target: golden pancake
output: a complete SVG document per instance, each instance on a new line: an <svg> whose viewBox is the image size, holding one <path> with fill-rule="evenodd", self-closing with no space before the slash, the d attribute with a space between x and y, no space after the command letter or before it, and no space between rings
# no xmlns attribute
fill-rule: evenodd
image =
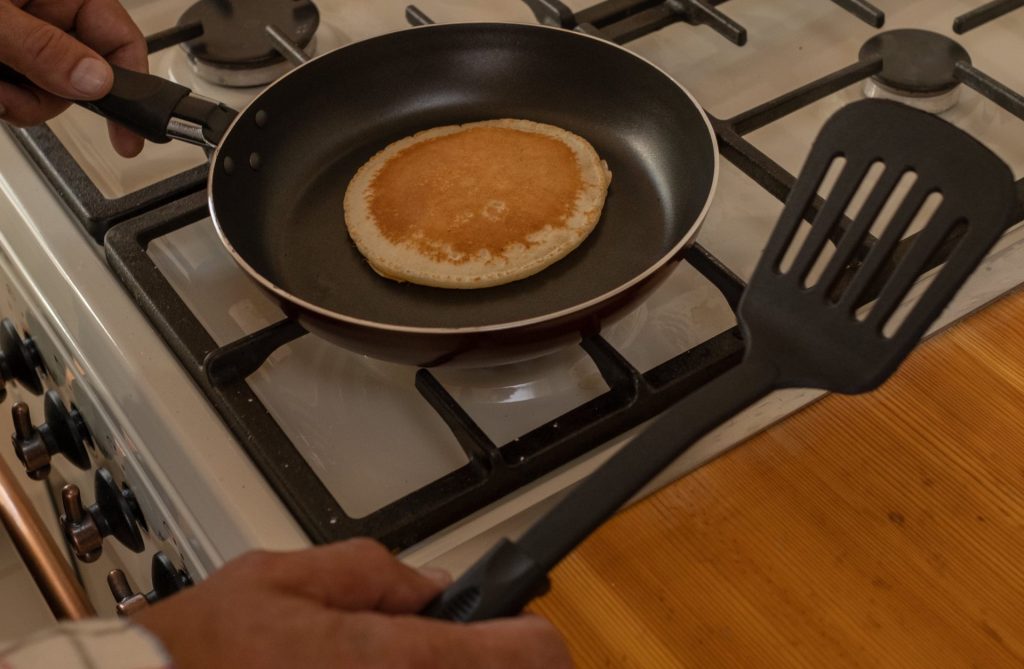
<svg viewBox="0 0 1024 669"><path fill-rule="evenodd" d="M347 188L344 204L346 225L351 238L376 272L391 279L444 288L480 288L504 284L533 275L568 255L592 232L601 215L612 174L588 141L558 127L522 120L505 119L431 129L391 144L361 167Z"/></svg>

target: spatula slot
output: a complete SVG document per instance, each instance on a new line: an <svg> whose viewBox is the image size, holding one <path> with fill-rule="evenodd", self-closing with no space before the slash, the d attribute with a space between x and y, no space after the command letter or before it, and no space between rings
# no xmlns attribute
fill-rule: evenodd
<svg viewBox="0 0 1024 669"><path fill-rule="evenodd" d="M872 251L864 267L859 270L854 282L861 298L854 303L856 320L863 322L876 313L875 321L881 322L884 312L876 312L877 308L889 309L889 314L896 307L898 301L886 307L881 298L895 290L901 294L907 292L926 270L942 261L945 257L932 257L916 258L920 251L922 243L930 246L937 242L936 251L948 253L955 238L949 236L953 230L925 230L937 213L943 201L942 194L934 190L926 196L909 223L882 230L879 244ZM926 232L924 241L920 237L909 242L904 241L923 231Z"/></svg>
<svg viewBox="0 0 1024 669"><path fill-rule="evenodd" d="M919 175L914 170L907 170L900 174L894 186L891 173L872 195L871 200L858 215L857 223L854 227L863 237L872 240L872 247L860 265L851 267L844 278L846 282L845 290L841 285L834 286L829 298L835 303L840 301L853 284L858 299L853 304L857 320L863 321L871 310L864 303L870 301L877 294L878 282L884 280L891 269L892 253L899 241L906 235L906 231L897 226L887 234L898 215L902 217L915 216L910 210L913 205L907 202L914 186L919 181ZM862 232L866 226L866 234Z"/></svg>
<svg viewBox="0 0 1024 669"><path fill-rule="evenodd" d="M800 224L795 231L794 235L778 269L779 273L788 275L791 271L800 251L805 245L812 230L812 225L802 220Z"/></svg>
<svg viewBox="0 0 1024 669"><path fill-rule="evenodd" d="M813 190L808 189L808 195L794 229L789 239L786 243L786 250L777 267L777 272L781 274L787 274L792 270L800 252L804 249L813 227L808 221L812 218L811 211L815 195L820 195L826 202L845 170L848 161L845 156L837 155L830 163ZM819 209L818 216L815 222L820 218L821 212Z"/></svg>
<svg viewBox="0 0 1024 669"><path fill-rule="evenodd" d="M840 200L821 209L814 225L828 225L830 230L821 230L822 239L827 238L830 242L821 244L817 258L804 277L803 284L805 289L814 288L825 275L826 270L838 251L839 246L846 235L851 234L856 238L856 245L860 244L864 236L863 232L858 233L855 225L844 230L840 224L843 220L854 221L867 203L869 195L878 187L886 168L885 162L876 159L863 173L855 172L851 165L848 173L844 172L842 180L847 181L845 194L835 191L832 195ZM849 198L845 208L837 218L834 214L844 202L843 194ZM839 262L844 266L850 262L849 256ZM835 282L829 273L829 282ZM825 220L830 215L833 220Z"/></svg>
<svg viewBox="0 0 1024 669"><path fill-rule="evenodd" d="M878 216L867 232L871 238L878 239L882 237L894 219L900 207L907 199L913 187L919 179L919 175L913 170L903 172L896 185L892 190ZM909 228L903 232L901 238L909 235Z"/></svg>
<svg viewBox="0 0 1024 669"><path fill-rule="evenodd" d="M898 334L903 324L929 290L945 266L947 258L953 254L968 232L969 226L966 220L961 219L948 226L943 235L922 235L915 239L891 284L888 284L876 302L871 319L872 324L882 324L881 332L887 338L892 338ZM899 292L908 281L903 293Z"/></svg>
<svg viewBox="0 0 1024 669"><path fill-rule="evenodd" d="M842 299L861 267L863 261L895 216L897 210L918 178L918 174L910 170L888 168L884 170L877 181L873 183L863 203L852 216L853 223L841 240L833 261L825 270L819 283L825 288L825 298L831 303L836 304Z"/></svg>
<svg viewBox="0 0 1024 669"><path fill-rule="evenodd" d="M907 292L926 270L944 258L934 258L929 254L919 258L923 248L943 249L948 230L938 225L925 229L935 216L943 200L941 193L933 191L926 196L914 215L906 225L898 225L881 236L885 248L876 249L886 254L878 265L861 295L861 304L877 295L879 299L858 312L859 320L865 320L875 314L873 320L880 330L882 320L887 317L898 304L899 296ZM921 234L911 242L900 243L911 236L912 232ZM890 304L886 300L896 300Z"/></svg>
<svg viewBox="0 0 1024 669"><path fill-rule="evenodd" d="M845 212L845 216L851 221L855 221L862 212L870 194L878 187L886 168L886 163L880 159L874 161L868 169L859 187L850 202ZM895 194L899 195L899 187L898 185Z"/></svg>
<svg viewBox="0 0 1024 669"><path fill-rule="evenodd" d="M825 243L822 247L816 261L809 271L804 279L803 286L809 289L816 285L832 257L835 255L836 246L832 243Z"/></svg>
<svg viewBox="0 0 1024 669"><path fill-rule="evenodd" d="M911 227L918 228L925 223L916 222L918 217L922 212L925 202L933 192L920 183L915 181L906 197L901 202L894 196L887 205L895 203L895 212L883 225L879 226L876 240L860 268L856 268L849 285L840 298L839 303L841 308L852 314L877 295L882 285L892 277L899 255L899 245Z"/></svg>

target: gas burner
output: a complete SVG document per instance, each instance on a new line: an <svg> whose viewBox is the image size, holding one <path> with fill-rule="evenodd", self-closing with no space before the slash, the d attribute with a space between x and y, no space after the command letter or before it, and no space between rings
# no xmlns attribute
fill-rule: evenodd
<svg viewBox="0 0 1024 669"><path fill-rule="evenodd" d="M960 100L960 82L955 75L958 63L971 64L970 56L961 45L946 36L925 30L901 29L878 34L866 42L859 53L862 60L878 57L882 58L882 70L865 83L865 95L869 97L895 100L928 112L938 114L950 109Z"/></svg>
<svg viewBox="0 0 1024 669"><path fill-rule="evenodd" d="M310 0L267 0L240 2L228 0L199 0L186 11L179 20L178 26L201 25L203 34L182 45L197 76L212 83L233 87L261 86L273 81L307 58L306 53L313 51L315 34L319 23L319 12Z"/></svg>

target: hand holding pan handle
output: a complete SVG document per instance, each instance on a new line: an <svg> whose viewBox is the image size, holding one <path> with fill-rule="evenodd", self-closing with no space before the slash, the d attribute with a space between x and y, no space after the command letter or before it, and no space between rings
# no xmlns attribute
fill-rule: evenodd
<svg viewBox="0 0 1024 669"><path fill-rule="evenodd" d="M73 101L79 105L126 127L152 142L163 143L176 139L208 147L216 147L237 113L222 104L192 95L189 88L159 77L112 66L114 77L112 89L108 95L96 101ZM0 80L21 85L30 83L26 77L0 63Z"/></svg>
<svg viewBox="0 0 1024 669"><path fill-rule="evenodd" d="M191 95L190 89L162 78L113 66L114 82L110 93L100 100L76 103L94 112L119 123L151 141L162 143L174 138L203 146L215 147L220 141L237 112L220 103Z"/></svg>

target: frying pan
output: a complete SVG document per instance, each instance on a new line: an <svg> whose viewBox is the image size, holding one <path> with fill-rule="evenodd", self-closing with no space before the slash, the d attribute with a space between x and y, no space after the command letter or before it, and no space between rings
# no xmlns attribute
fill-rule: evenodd
<svg viewBox="0 0 1024 669"><path fill-rule="evenodd" d="M119 71L113 95L88 106L158 142L173 137L214 146L209 179L209 205L220 239L238 264L307 329L349 349L386 360L423 366L496 364L538 355L600 328L600 322L635 305L675 264L706 214L717 181L718 157L712 125L691 95L651 63L614 44L582 34L542 26L507 24L459 24L417 27L351 44L301 65L264 90L241 113L189 94L189 90L160 78ZM614 175L604 214L593 234L571 255L535 276L503 286L473 290L449 290L399 283L377 276L347 236L342 202L349 181L360 166L389 143L427 128L497 118L522 118L563 127L591 141Z"/></svg>

